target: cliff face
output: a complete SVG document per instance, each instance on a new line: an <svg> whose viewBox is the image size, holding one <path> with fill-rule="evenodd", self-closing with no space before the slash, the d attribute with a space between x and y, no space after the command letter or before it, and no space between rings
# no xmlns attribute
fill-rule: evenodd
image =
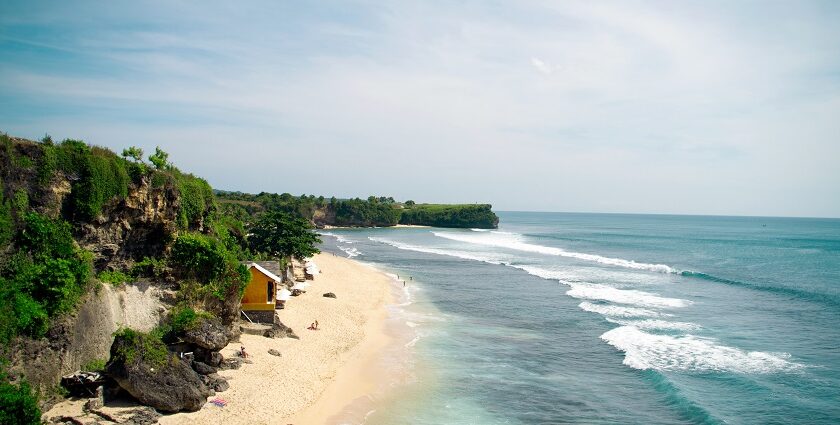
<svg viewBox="0 0 840 425"><path fill-rule="evenodd" d="M177 193L171 188L152 188L148 178L143 178L139 184L131 187L125 199L112 201L103 208L103 214L97 217L91 222L81 224L77 229L77 241L81 247L93 253L96 269L113 268L125 268L135 260L161 255L167 243L178 230L177 213L180 207L180 200Z"/></svg>
<svg viewBox="0 0 840 425"><path fill-rule="evenodd" d="M116 288L103 284L99 290L88 293L73 314L62 317L51 326L46 338L35 340L21 337L12 347L10 370L14 375L22 375L42 394L43 402L49 405L55 395L53 390L63 375L79 370L88 362L107 360L115 331L122 327L127 327L148 332L158 325L174 295L172 291L164 290L146 283L138 283Z"/></svg>
<svg viewBox="0 0 840 425"><path fill-rule="evenodd" d="M105 202L100 213L89 219L72 219L74 236L80 247L93 254L94 265L97 270L124 268L136 260L160 255L178 230L179 212L181 208L181 195L172 180L164 180L163 184L153 185L153 175L143 175L129 182L126 187L125 196L116 196ZM68 215L67 210L72 208L73 192L84 177L78 173L57 169L47 176L42 170L42 165L46 160L43 146L39 143L11 137L11 142L0 151L0 176L4 199L27 198L29 208L39 213L55 218ZM202 231L203 224L202 215L193 226Z"/></svg>
<svg viewBox="0 0 840 425"><path fill-rule="evenodd" d="M24 214L30 211L55 219L67 220L72 226L72 236L79 248L91 253L94 271L129 269L133 263L147 257L161 257L181 229L202 231L213 206L192 200L191 215L185 216L183 205L185 195L182 183L207 185L202 180L174 171L161 172L145 169L143 173L129 174L136 165L100 148L44 144L0 135L0 209L4 207L8 218L0 223L0 234L13 235L20 229ZM50 325L45 338L16 337L0 351L0 356L8 356L11 375L24 376L42 395L47 404L61 376L78 370L87 363L96 360L107 360L114 333L119 327L128 327L147 332L158 325L175 297L167 284L146 282L123 285L117 289L106 283L91 283L72 312L50 318ZM7 238L0 247L0 271L4 268L16 248ZM97 196L101 200L94 215L84 216L76 213L82 204ZM119 172L125 178L116 186L111 175ZM11 284L13 276L0 284Z"/></svg>

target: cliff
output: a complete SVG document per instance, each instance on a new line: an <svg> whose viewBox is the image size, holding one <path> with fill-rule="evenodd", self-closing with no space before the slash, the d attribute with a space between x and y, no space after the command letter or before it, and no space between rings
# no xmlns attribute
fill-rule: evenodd
<svg viewBox="0 0 840 425"><path fill-rule="evenodd" d="M0 349L0 358L8 361L6 372L13 380L24 376L47 400L53 395L61 375L77 370L87 363L107 360L113 332L122 326L148 331L158 326L175 297L176 283L158 259L165 258L173 241L184 232L208 232L208 221L215 211L212 191L204 180L185 174L170 166L158 171L141 162L122 158L105 149L70 140L59 143L30 141L0 134ZM109 274L122 278L113 286L98 279ZM154 269L151 280L143 277L143 270L129 277L138 267Z"/></svg>

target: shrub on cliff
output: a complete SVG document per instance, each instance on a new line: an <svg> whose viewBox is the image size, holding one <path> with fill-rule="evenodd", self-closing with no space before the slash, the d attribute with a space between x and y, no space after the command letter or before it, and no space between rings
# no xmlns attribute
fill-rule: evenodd
<svg viewBox="0 0 840 425"><path fill-rule="evenodd" d="M32 425L41 423L41 411L38 405L38 401L37 397L33 392L30 386L24 381L17 384L13 384L8 381L6 376L0 376L0 424L11 425Z"/></svg>
<svg viewBox="0 0 840 425"><path fill-rule="evenodd" d="M201 284L200 289L208 292L220 300L227 297L231 289L235 289L240 295L250 280L250 274L246 266L241 264L235 254L227 250L224 244L214 237L197 233L186 233L178 236L172 248L171 265L181 277L187 280L195 280Z"/></svg>
<svg viewBox="0 0 840 425"><path fill-rule="evenodd" d="M0 267L0 341L6 341L20 333L36 337L43 336L47 329L49 318L72 310L86 287L90 274L90 255L75 246L69 223L60 219L54 219L35 213L25 213L21 227L14 238L14 250L5 259Z"/></svg>

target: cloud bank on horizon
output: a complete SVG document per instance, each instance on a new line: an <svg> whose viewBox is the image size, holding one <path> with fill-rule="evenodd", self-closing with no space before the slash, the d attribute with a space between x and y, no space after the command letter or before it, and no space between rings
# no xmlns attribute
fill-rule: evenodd
<svg viewBox="0 0 840 425"><path fill-rule="evenodd" d="M554 1L466 2L245 2L244 6L220 2L45 2L3 1L0 12L0 131L26 137L78 138L118 150L133 144L150 151L160 144L179 167L207 178L214 187L252 192L267 191L365 197L372 194L441 202L492 202L497 210L531 210L762 215L840 216L840 2L558 2Z"/></svg>

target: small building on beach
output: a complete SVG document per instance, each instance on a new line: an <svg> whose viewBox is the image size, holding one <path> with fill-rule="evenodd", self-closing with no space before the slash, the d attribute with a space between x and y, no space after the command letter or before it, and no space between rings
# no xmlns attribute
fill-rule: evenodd
<svg viewBox="0 0 840 425"><path fill-rule="evenodd" d="M280 276L281 274L279 262L275 261L261 261L259 262L244 262L251 274L251 279L249 283L246 287L241 302L241 307L250 320L263 322L272 323L277 301L276 294L282 284L283 280Z"/></svg>

